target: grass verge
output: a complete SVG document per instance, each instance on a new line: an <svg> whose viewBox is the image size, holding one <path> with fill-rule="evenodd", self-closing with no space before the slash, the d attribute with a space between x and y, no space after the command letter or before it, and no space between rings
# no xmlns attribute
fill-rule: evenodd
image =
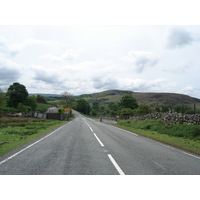
<svg viewBox="0 0 200 200"><path fill-rule="evenodd" d="M66 124L68 121L53 120L29 118L25 118L21 117L15 118L4 117L3 119L1 116L0 121L0 156L1 156L25 144L35 140L36 139L62 125ZM69 119L72 120L73 118Z"/></svg>
<svg viewBox="0 0 200 200"><path fill-rule="evenodd" d="M128 120L122 120L115 124L115 126L116 126L135 133L161 142L167 144L186 150L190 152L195 153L200 155L200 138L199 134L200 126L182 124L170 125L166 125L160 120L146 120L138 121L134 123L132 121ZM182 135L180 134L182 131Z"/></svg>

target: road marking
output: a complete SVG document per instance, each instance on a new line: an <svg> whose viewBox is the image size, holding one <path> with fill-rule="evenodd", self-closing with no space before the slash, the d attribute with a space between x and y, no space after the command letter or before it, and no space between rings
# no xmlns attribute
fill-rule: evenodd
<svg viewBox="0 0 200 200"><path fill-rule="evenodd" d="M198 157L194 155L181 150L177 150L180 152L195 158L200 159L200 157Z"/></svg>
<svg viewBox="0 0 200 200"><path fill-rule="evenodd" d="M137 134L129 131L125 130L124 129L113 126L113 127L117 129L125 132L135 136L139 136Z"/></svg>
<svg viewBox="0 0 200 200"><path fill-rule="evenodd" d="M121 175L125 175L125 174L121 169L114 159L111 154L107 154L109 158L119 173Z"/></svg>
<svg viewBox="0 0 200 200"><path fill-rule="evenodd" d="M20 151L16 153L4 160L0 162L0 166L1 165L9 160L13 158L19 154L33 146L46 138L50 136L65 126L66 124L62 126L57 129L51 133L47 135L39 140L33 143ZM67 125L69 124L68 122Z"/></svg>
<svg viewBox="0 0 200 200"><path fill-rule="evenodd" d="M89 125L90 130L93 132L93 130Z"/></svg>
<svg viewBox="0 0 200 200"><path fill-rule="evenodd" d="M103 146L105 145L100 141L100 140L95 133L93 133L96 138L102 147Z"/></svg>

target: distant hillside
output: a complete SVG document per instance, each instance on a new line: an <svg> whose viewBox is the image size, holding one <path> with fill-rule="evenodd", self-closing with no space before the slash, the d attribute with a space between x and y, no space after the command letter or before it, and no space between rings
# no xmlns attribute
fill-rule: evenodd
<svg viewBox="0 0 200 200"><path fill-rule="evenodd" d="M59 94L51 94L37 93L31 93L28 95L33 96L34 95L35 96L40 95L46 97L61 97L61 95Z"/></svg>
<svg viewBox="0 0 200 200"><path fill-rule="evenodd" d="M140 104L146 104L154 106L169 105L173 106L183 104L191 104L189 105L196 103L196 104L200 104L200 99L191 97L187 95L172 93L148 93L136 92L121 90L108 90L102 92L90 94L85 94L77 96L75 97L78 98L84 98L90 102L98 101L101 103L118 102L124 94L132 94L136 99L139 105Z"/></svg>
<svg viewBox="0 0 200 200"><path fill-rule="evenodd" d="M168 105L172 106L184 104L185 105L191 105L196 104L199 109L200 107L200 99L191 97L187 95L172 93L149 93L135 92L124 90L106 90L108 91L104 91L97 93L87 94L77 95L79 96L74 96L75 99L83 98L90 102L91 103L95 101L99 101L102 104L107 104L110 102L119 102L123 95L126 94L132 94L136 99L139 105L140 104L147 104L155 107L164 105ZM55 94L44 94L39 93L35 94L29 94L32 95L41 95L45 97L46 97L47 101L59 100L61 99L61 95Z"/></svg>

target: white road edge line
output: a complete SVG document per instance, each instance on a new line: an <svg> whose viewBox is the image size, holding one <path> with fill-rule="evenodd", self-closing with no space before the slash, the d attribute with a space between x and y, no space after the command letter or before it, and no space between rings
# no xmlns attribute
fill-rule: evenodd
<svg viewBox="0 0 200 200"><path fill-rule="evenodd" d="M121 169L114 159L111 154L107 154L109 158L119 173L121 175L125 175L125 174Z"/></svg>
<svg viewBox="0 0 200 200"><path fill-rule="evenodd" d="M124 129L113 126L113 127L117 129L125 132L135 136L138 136L138 134L125 130Z"/></svg>
<svg viewBox="0 0 200 200"><path fill-rule="evenodd" d="M66 124L62 126L57 129L51 133L47 135L39 140L28 146L20 151L16 153L4 160L0 162L0 166L1 165L14 157L26 150L38 143L46 138L50 136L66 125Z"/></svg>
<svg viewBox="0 0 200 200"><path fill-rule="evenodd" d="M100 140L95 133L93 133L96 138L102 147L103 146L105 145L100 141Z"/></svg>
<svg viewBox="0 0 200 200"><path fill-rule="evenodd" d="M178 151L186 155L193 157L197 159L200 159L200 157L194 155L190 153L188 153L183 150L179 150L178 148L174 148L171 146L155 140L150 138L146 138L145 136L140 135L140 136L145 138L147 140L152 141L162 146L164 146L170 149ZM137 134L133 133L117 127L114 127L120 130L124 130L123 131L133 135L135 136L139 136Z"/></svg>

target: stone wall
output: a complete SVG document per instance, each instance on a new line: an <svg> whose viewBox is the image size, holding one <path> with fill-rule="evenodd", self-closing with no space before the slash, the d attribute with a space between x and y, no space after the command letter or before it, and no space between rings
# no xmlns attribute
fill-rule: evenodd
<svg viewBox="0 0 200 200"><path fill-rule="evenodd" d="M68 114L54 113L44 113L36 112L32 112L31 115L32 117L39 118L49 119L62 120L68 120L69 117Z"/></svg>
<svg viewBox="0 0 200 200"><path fill-rule="evenodd" d="M135 116L128 118L131 120L137 121L137 120L154 119L162 119L165 123L166 124L171 125L169 124L174 124L178 123L183 124L189 124L200 125L200 114L184 114L173 112L169 112L165 113L153 113L141 116Z"/></svg>
<svg viewBox="0 0 200 200"><path fill-rule="evenodd" d="M46 119L50 119L63 120L67 120L68 119L68 115L67 114L53 113L49 113L45 114L47 115Z"/></svg>

